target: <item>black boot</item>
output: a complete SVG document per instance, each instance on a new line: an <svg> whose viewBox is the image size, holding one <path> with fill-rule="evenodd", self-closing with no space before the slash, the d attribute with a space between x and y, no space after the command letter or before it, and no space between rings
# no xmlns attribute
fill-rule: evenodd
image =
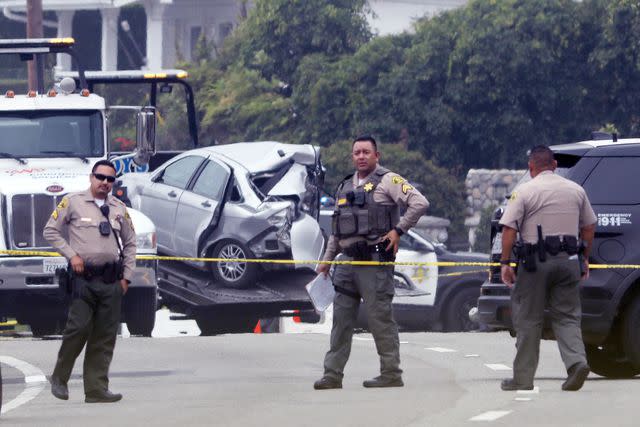
<svg viewBox="0 0 640 427"><path fill-rule="evenodd" d="M314 384L314 389L318 390L335 389L342 389L342 383L341 381L324 375L321 379L317 380Z"/></svg>
<svg viewBox="0 0 640 427"><path fill-rule="evenodd" d="M587 364L579 362L571 366L568 371L568 377L566 381L562 384L562 390L567 391L576 391L580 389L583 385L590 372L590 368Z"/></svg>
<svg viewBox="0 0 640 427"><path fill-rule="evenodd" d="M85 403L109 403L116 402L122 399L122 394L117 393L113 393L108 390L103 391L86 393L85 397Z"/></svg>
<svg viewBox="0 0 640 427"><path fill-rule="evenodd" d="M528 390L533 390L533 385L520 384L515 381L514 379L506 379L502 381L501 385L501 389L505 391Z"/></svg>
<svg viewBox="0 0 640 427"><path fill-rule="evenodd" d="M401 377L391 377L379 376L369 380L365 380L362 385L367 388L390 387L403 387L404 385Z"/></svg>
<svg viewBox="0 0 640 427"><path fill-rule="evenodd" d="M69 398L68 386L57 377L51 375L51 393L57 398L63 400L68 400Z"/></svg>

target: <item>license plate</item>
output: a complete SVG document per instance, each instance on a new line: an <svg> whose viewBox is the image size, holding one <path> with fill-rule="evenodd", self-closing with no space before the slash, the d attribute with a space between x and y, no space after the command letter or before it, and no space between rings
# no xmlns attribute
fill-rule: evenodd
<svg viewBox="0 0 640 427"><path fill-rule="evenodd" d="M53 257L51 258L47 258L43 259L43 273L55 274L56 269L62 268L66 268L68 264L67 260L63 257Z"/></svg>

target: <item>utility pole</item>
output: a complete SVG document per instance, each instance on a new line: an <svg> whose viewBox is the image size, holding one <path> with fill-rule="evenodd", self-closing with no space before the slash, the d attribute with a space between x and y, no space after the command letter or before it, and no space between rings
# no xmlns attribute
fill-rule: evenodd
<svg viewBox="0 0 640 427"><path fill-rule="evenodd" d="M27 0L27 38L43 38L43 17L42 0ZM39 82L43 82L44 72L44 65L42 62L43 58L37 54L34 54L33 58L34 59L28 62L28 76L29 90L34 90L43 91L44 87L39 87Z"/></svg>

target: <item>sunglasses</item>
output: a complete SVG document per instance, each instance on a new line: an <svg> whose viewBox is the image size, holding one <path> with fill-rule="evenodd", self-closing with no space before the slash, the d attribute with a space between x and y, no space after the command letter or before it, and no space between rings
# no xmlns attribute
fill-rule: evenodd
<svg viewBox="0 0 640 427"><path fill-rule="evenodd" d="M99 173L92 173L92 174L98 181L102 181L106 180L109 183L114 183L116 179L116 177L114 176L101 174Z"/></svg>

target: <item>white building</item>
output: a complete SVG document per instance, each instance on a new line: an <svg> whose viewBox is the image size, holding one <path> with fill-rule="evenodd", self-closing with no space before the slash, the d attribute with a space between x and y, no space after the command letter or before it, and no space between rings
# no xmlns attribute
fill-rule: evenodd
<svg viewBox="0 0 640 427"><path fill-rule="evenodd" d="M42 0L44 10L56 12L57 22L45 22L46 26L56 27L58 37L66 37L73 36L72 31L74 12L78 10L99 10L101 17L101 70L117 70L118 28L121 24L119 8L135 3L143 5L146 16L146 52L147 68L152 69L170 68L174 66L179 52L183 58L190 59L194 47L202 32L209 39L219 44L233 29L241 12L241 2L234 0ZM465 4L467 0L370 0L370 5L377 16L370 21L373 29L380 35L403 32L411 29L412 20L426 14L431 15ZM26 0L0 0L0 7L6 18L25 22ZM58 66L66 70L72 68L67 55L59 55Z"/></svg>

